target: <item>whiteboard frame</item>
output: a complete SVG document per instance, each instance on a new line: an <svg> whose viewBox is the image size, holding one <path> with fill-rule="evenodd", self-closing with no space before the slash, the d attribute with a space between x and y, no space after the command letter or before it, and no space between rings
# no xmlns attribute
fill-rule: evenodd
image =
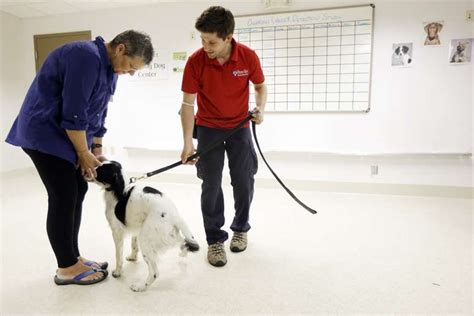
<svg viewBox="0 0 474 316"><path fill-rule="evenodd" d="M267 16L279 14L295 13L299 13L311 11L321 11L343 9L351 8L368 7L368 6L372 7L371 40L370 68L369 76L368 107L366 110L352 111L332 111L323 111L319 110L309 111L270 111L265 113L277 114L290 113L300 113L304 114L313 113L326 113L330 114L337 113L351 114L366 113L370 112L371 108L372 100L372 86L373 52L374 46L375 4L371 3L367 4L335 7L321 8L310 9L283 11L268 12L252 14L238 15L234 16L234 19L238 18L242 18L256 16Z"/></svg>

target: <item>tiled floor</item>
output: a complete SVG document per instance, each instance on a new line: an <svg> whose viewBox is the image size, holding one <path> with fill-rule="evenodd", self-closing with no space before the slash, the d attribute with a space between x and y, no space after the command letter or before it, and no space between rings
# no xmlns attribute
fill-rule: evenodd
<svg viewBox="0 0 474 316"><path fill-rule="evenodd" d="M134 293L128 288L132 282L146 275L146 266L141 258L137 263L126 263L122 279L111 278L94 286L73 286L59 287L54 285L55 261L45 232L46 194L35 172L26 170L5 175L1 177L1 314L23 313L28 314L162 314L309 314L330 313L349 314L390 313L457 314L472 315L473 239L473 199L390 195L337 193L298 189L294 192L305 202L319 211L313 216L297 205L282 189L260 186L258 179L251 215L250 243L247 251L239 254L228 253L228 264L222 268L214 268L207 263L205 240L199 206L200 187L198 181L175 183L172 176L151 178L149 183L170 195L202 246L200 251L183 259L177 256L177 251L170 252L161 259L159 265L160 277L146 293ZM114 251L112 237L104 215L104 206L99 188L91 183L86 199L80 238L83 255L98 260L108 260L113 267ZM226 184L225 188L227 229L232 219L232 188Z"/></svg>

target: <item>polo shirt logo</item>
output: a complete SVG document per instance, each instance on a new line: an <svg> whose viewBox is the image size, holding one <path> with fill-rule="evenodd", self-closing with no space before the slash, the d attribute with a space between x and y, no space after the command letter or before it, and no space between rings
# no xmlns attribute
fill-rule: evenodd
<svg viewBox="0 0 474 316"><path fill-rule="evenodd" d="M236 77L241 77L250 75L249 74L249 73L248 69L243 69L245 70L235 70L233 71L233 75Z"/></svg>

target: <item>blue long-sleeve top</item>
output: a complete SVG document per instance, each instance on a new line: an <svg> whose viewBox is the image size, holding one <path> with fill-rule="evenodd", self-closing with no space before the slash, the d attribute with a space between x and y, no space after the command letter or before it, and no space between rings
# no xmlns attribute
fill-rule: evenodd
<svg viewBox="0 0 474 316"><path fill-rule="evenodd" d="M93 41L84 41L69 43L57 48L50 53L37 74L28 91L19 113L6 139L7 142L13 145L36 150L59 157L76 164L77 156L72 143L66 134L66 130L74 130L85 131L88 145L91 146L93 137L102 137L106 132L105 121L109 99L114 94L118 76L114 72L102 37L98 37Z"/></svg>

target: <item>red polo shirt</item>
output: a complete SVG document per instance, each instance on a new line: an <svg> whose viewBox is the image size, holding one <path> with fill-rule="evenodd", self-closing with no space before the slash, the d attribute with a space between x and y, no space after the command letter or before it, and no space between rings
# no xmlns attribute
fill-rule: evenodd
<svg viewBox="0 0 474 316"><path fill-rule="evenodd" d="M255 84L260 84L264 82L264 78L259 59L255 52L251 49L239 43L232 39L232 51L231 56L225 64L220 65L217 59L210 59L202 48L189 57L185 67L182 84L182 91L191 94L197 93L197 98L198 110L196 116L198 125L214 128L233 128L248 116L249 105L249 81Z"/></svg>

